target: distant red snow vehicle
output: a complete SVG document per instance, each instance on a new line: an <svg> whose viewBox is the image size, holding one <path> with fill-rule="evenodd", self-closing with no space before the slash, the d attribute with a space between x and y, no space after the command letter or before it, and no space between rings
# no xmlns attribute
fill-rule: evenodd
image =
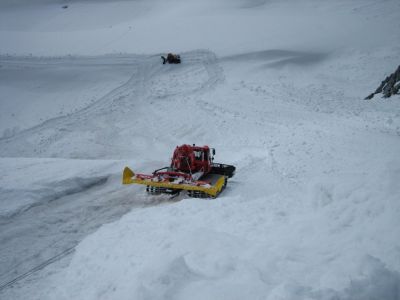
<svg viewBox="0 0 400 300"><path fill-rule="evenodd" d="M182 190L186 190L189 197L200 198L215 198L223 191L227 184L227 180L233 176L236 168L234 166L213 162L215 153L215 149L204 146L191 146L185 144L175 148L170 166L155 170L151 175L139 174L135 174L130 168L126 167L123 172L123 184L141 184L146 185L146 191L150 194L156 195L163 194L170 194L174 195L179 194Z"/></svg>

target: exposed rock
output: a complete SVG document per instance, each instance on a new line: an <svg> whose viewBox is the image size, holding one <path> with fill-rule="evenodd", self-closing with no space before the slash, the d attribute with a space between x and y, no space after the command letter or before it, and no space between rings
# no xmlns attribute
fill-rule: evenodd
<svg viewBox="0 0 400 300"><path fill-rule="evenodd" d="M375 92L369 95L365 98L365 100L369 100L373 98L375 94L377 94L382 93L384 98L387 98L395 94L399 94L400 86L400 65L395 72L389 76L383 81L382 81L380 85L375 91Z"/></svg>

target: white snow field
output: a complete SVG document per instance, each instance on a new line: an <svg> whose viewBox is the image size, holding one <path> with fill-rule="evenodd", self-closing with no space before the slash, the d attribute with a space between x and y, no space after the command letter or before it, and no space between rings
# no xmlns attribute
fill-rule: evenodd
<svg viewBox="0 0 400 300"><path fill-rule="evenodd" d="M214 1L174 0L118 1L96 0L1 0L0 5L0 299L270 299L364 299L400 300L400 96L363 101L400 63L400 2L396 0L377 1L369 0L224 0ZM144 173L168 165L174 147L186 143L216 147L216 161L235 165L237 169L226 190L215 200L189 198L183 193L177 198L147 195L143 186L120 184L124 165ZM170 51L181 54L182 65L162 65L160 56Z"/></svg>

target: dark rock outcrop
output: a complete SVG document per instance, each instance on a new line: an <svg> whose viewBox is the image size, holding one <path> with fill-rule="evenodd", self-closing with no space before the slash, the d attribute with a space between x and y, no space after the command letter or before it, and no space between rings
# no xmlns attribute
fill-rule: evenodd
<svg viewBox="0 0 400 300"><path fill-rule="evenodd" d="M375 94L377 94L382 93L384 98L387 98L395 94L399 94L400 88L400 65L395 72L389 76L383 81L382 81L380 85L376 90L376 91L365 98L365 100L369 100L373 98Z"/></svg>

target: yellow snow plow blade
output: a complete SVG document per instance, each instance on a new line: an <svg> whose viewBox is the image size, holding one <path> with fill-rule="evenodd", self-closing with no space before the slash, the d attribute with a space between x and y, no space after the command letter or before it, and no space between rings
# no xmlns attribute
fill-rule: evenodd
<svg viewBox="0 0 400 300"><path fill-rule="evenodd" d="M150 179L146 179L136 178L135 174L129 167L125 167L123 173L122 184L140 184L148 186L159 187L170 189L182 190L195 191L200 191L205 193L213 197L215 197L221 192L224 187L225 183L225 176L221 175L219 179L215 183L215 184L208 187L194 184L182 183L182 184L167 182L161 182L153 181Z"/></svg>

